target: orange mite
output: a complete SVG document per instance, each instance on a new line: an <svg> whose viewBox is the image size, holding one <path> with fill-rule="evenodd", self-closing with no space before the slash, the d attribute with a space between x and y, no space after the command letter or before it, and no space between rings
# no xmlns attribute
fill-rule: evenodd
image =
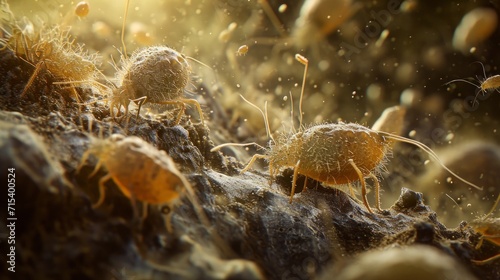
<svg viewBox="0 0 500 280"><path fill-rule="evenodd" d="M148 204L173 204L186 189L187 197L192 204L198 217L219 247L227 252L232 252L217 233L211 230L211 224L197 199L193 188L187 179L177 168L173 160L165 151L157 149L150 144L135 136L125 136L118 134L114 134L106 139L94 139L87 151L83 154L80 165L77 170L78 173L91 154L98 158L98 162L90 176L93 176L103 165L109 173L99 179L99 199L91 208L98 208L105 200L105 183L112 179L123 194L132 201L134 217L138 217L135 200L143 202L143 218L145 217ZM170 219L166 219L167 231L172 232Z"/></svg>
<svg viewBox="0 0 500 280"><path fill-rule="evenodd" d="M476 247L477 249L480 248L484 240L486 240L500 247L500 218L488 218L494 211L500 202L500 194L496 200L492 208L488 214L482 218L472 221L471 225L474 229L476 231L481 234L480 240ZM495 260L500 259L500 254L496 255L484 260L477 260L471 261L478 265L483 265L490 262Z"/></svg>
<svg viewBox="0 0 500 280"><path fill-rule="evenodd" d="M103 164L109 173L99 180L99 190L100 196L97 202L93 204L93 208L99 207L103 202L105 198L105 183L109 180L113 180L127 198L132 199L136 199L142 202L153 204L169 203L179 197L180 192L185 188L189 188L190 184L177 168L171 157L167 155L165 151L160 151L148 143L137 137L133 136L127 137L118 134L114 134L107 139L95 139L88 150L83 155L78 171L79 171L90 155L96 156L99 160L91 176L99 170Z"/></svg>

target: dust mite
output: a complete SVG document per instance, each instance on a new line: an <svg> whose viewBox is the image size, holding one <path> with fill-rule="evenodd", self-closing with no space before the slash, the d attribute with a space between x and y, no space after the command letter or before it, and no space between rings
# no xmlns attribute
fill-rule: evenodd
<svg viewBox="0 0 500 280"><path fill-rule="evenodd" d="M499 91L500 87L500 75L496 75L486 78L486 72L484 66L481 62L477 62L481 64L483 71L484 78L482 81L479 77L478 80L479 84L474 83L470 81L463 79L457 79L450 81L445 84L446 85L456 82L464 82L472 85L477 88L477 91L475 97L473 101L473 105L475 104L478 96L481 91L483 94L490 90L494 90Z"/></svg>
<svg viewBox="0 0 500 280"><path fill-rule="evenodd" d="M7 34L7 39L0 39L1 49L10 49L18 57L27 63L33 66L34 70L20 96L22 98L26 97L31 87L43 69L53 75L57 82L51 84L79 84L83 87L86 84L93 84L96 77L100 74L99 70L95 67L96 56L90 55L80 46L75 46L74 42L70 35L68 30L57 27L48 28L44 27L35 28L31 22L27 22L24 28L20 27L13 18L7 27L11 30L4 30ZM79 102L80 98L74 88L71 87L72 93Z"/></svg>
<svg viewBox="0 0 500 280"><path fill-rule="evenodd" d="M121 38L123 50L122 62L123 66L116 76L118 83L117 88L113 90L110 107L111 116L115 116L113 112L114 106L120 111L121 106L124 106L127 115L130 101L136 102L138 106L137 118L139 116L141 107L145 103L152 103L164 105L173 105L180 108L175 120L175 124L179 123L185 109L185 104L190 104L196 106L201 122L204 123L203 114L200 104L194 99L190 99L184 98L184 91L189 82L190 78L191 68L187 60L188 59L204 64L192 58L190 58L171 48L164 46L156 46L143 48L136 51L128 59L124 38L125 24L130 0L127 0L124 15Z"/></svg>
<svg viewBox="0 0 500 280"><path fill-rule="evenodd" d="M392 144L398 141L414 145L426 152L446 170L463 182L477 189L483 189L460 177L444 166L435 153L427 146L417 141L386 132L378 131L353 123L335 123L314 125L307 128L302 127L302 101L304 93L304 82L307 74L308 60L300 55L296 55L296 59L305 65L303 84L299 103L300 113L300 122L299 131L293 131L289 133L285 133L275 139L271 134L267 117L267 102L265 106L265 113L256 106L250 103L254 107L258 109L264 117L265 126L268 135L271 140L265 155L256 153L240 173L248 171L257 159L266 159L269 164L271 183L281 169L289 167L294 169L290 199L291 204L295 190L297 178L299 174L329 185L349 184L359 180L361 184L361 191L363 203L369 212L373 213L367 201L365 177L371 177L375 183L376 208L381 211L380 204L379 183L375 174L382 168L386 155ZM256 143L241 144L233 143L225 143L211 149L212 153L226 146L237 146L256 145Z"/></svg>
<svg viewBox="0 0 500 280"><path fill-rule="evenodd" d="M190 99L184 98L184 91L189 82L190 78L191 68L187 61L186 56L166 46L154 46L140 49L133 53L131 57L122 61L124 65L117 75L118 84L111 98L111 102L110 109L113 116L112 112L115 106L119 110L123 105L127 113L130 101L135 101L138 105L137 117L138 116L142 105L146 103L152 103L166 105L173 105L180 108L175 120L175 124L179 123L185 109L185 104L190 104L196 106L198 112L202 123L204 122L203 115L200 104L194 99Z"/></svg>
<svg viewBox="0 0 500 280"><path fill-rule="evenodd" d="M481 234L480 239L475 249L480 249L485 239L486 240L500 247L500 218L489 217L494 211L498 205L500 201L500 196L499 194L489 213L482 217L471 222L471 227L476 231ZM495 260L500 259L500 254L498 254L484 260L473 260L472 262L478 265L482 265L487 264Z"/></svg>
<svg viewBox="0 0 500 280"><path fill-rule="evenodd" d="M89 177L94 176L103 165L109 173L99 179L99 200L92 205L93 208L98 208L104 202L105 196L105 183L109 180L113 180L123 194L131 200L136 214L135 200L143 202L145 207L148 204L158 205L157 204L173 203L185 189L198 214L202 212L201 207L195 199L194 191L188 181L177 168L171 157L167 155L165 151L157 149L148 143L137 137L133 136L126 137L119 134L114 134L106 139L92 139L90 147L83 155L79 166L77 172L81 170L88 158L92 155L98 159L98 163ZM205 223L205 219L203 216L199 218ZM170 227L169 222L166 227Z"/></svg>

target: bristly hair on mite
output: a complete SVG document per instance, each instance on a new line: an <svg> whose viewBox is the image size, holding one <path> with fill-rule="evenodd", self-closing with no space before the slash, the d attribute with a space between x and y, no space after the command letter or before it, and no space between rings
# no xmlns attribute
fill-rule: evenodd
<svg viewBox="0 0 500 280"><path fill-rule="evenodd" d="M75 41L69 33L69 28L64 28L58 25L47 27L44 23L36 24L26 19L19 21L14 18L13 14L9 10L11 18L2 20L2 30L4 34L4 38L0 39L0 50L9 49L19 58L33 67L33 71L20 97L25 98L28 94L30 89L42 70L49 72L56 79L53 84L66 85L70 85L73 94L77 101L82 101L73 87L88 87L98 84L95 79L103 74L96 68L97 54L90 54L84 50L83 45L75 43ZM3 6L2 9L5 13L9 6Z"/></svg>

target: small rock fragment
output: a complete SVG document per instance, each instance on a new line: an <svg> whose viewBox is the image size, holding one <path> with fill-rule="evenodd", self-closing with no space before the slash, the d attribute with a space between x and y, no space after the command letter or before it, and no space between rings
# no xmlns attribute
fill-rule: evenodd
<svg viewBox="0 0 500 280"><path fill-rule="evenodd" d="M430 246L417 245L404 248L393 248L382 251L372 251L359 255L353 263L342 269L335 279L350 280L355 280L359 279L368 280L383 280L400 279L456 279L471 280L476 278L466 271L458 261L446 254ZM322 279L330 279L324 275Z"/></svg>
<svg viewBox="0 0 500 280"><path fill-rule="evenodd" d="M458 50L464 53L468 53L471 48L476 46L484 41L496 30L498 23L498 16L494 9L487 8L476 8L464 15L460 23L455 30L453 38L453 47Z"/></svg>

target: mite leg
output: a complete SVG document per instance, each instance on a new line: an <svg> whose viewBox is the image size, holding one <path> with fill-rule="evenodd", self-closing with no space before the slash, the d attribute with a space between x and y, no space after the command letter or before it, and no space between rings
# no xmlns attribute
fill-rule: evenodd
<svg viewBox="0 0 500 280"><path fill-rule="evenodd" d="M173 212L172 211L168 213L164 219L165 221L167 232L172 233L173 233L172 220L172 216Z"/></svg>
<svg viewBox="0 0 500 280"><path fill-rule="evenodd" d="M187 104L194 105L196 108L199 114L200 120L203 125L204 123L204 119L202 110L200 105L198 101L194 99L180 99L180 101Z"/></svg>
<svg viewBox="0 0 500 280"><path fill-rule="evenodd" d="M269 182L269 186L271 186L273 181L274 181L275 173L276 172L271 163L269 163L269 171L270 175Z"/></svg>
<svg viewBox="0 0 500 280"><path fill-rule="evenodd" d="M251 168L251 167L257 159L266 158L268 157L266 155L256 154L253 156L252 156L251 160L249 162L240 173L241 174L245 172L250 168Z"/></svg>
<svg viewBox="0 0 500 280"><path fill-rule="evenodd" d="M478 243L475 247L475 249L479 249L482 245L484 241L484 240L483 236L481 236Z"/></svg>
<svg viewBox="0 0 500 280"><path fill-rule="evenodd" d="M307 181L308 177L306 175L303 188L302 192L305 192L307 188Z"/></svg>
<svg viewBox="0 0 500 280"><path fill-rule="evenodd" d="M35 79L38 75L41 69L42 69L42 65L46 63L44 61L40 61L42 62L37 63L35 69L35 70L28 81L23 91L20 96L22 98L24 98L27 93L29 88L30 88L33 83Z"/></svg>
<svg viewBox="0 0 500 280"><path fill-rule="evenodd" d="M122 105L123 105L126 111L125 114L126 116L128 113L128 105L129 104L125 105L120 102L117 102L112 100L110 103L110 115L116 122L116 118L119 117L120 113L121 113L121 109ZM115 115L114 110L115 106L117 108L117 112Z"/></svg>
<svg viewBox="0 0 500 280"><path fill-rule="evenodd" d="M348 184L350 195L351 197L356 198L356 195L352 186L350 182Z"/></svg>
<svg viewBox="0 0 500 280"><path fill-rule="evenodd" d="M114 121L116 116L114 114L114 107L116 106L116 102L115 101L111 101L110 104L110 108L109 106L110 111L109 113L110 115L113 119Z"/></svg>
<svg viewBox="0 0 500 280"><path fill-rule="evenodd" d="M375 188L376 203L376 207L379 211L383 211L382 210L380 206L380 185L378 181L378 178L372 173L370 173L369 176L370 177L374 180Z"/></svg>
<svg viewBox="0 0 500 280"><path fill-rule="evenodd" d="M349 191L350 195L353 199L359 203L363 203L362 201L358 199L355 191L351 183L348 183Z"/></svg>
<svg viewBox="0 0 500 280"><path fill-rule="evenodd" d="M180 121L183 114L185 110L185 106L184 102L178 101L161 101L159 102L155 102L156 104L167 105L172 105L176 106L180 108L180 110L175 120L175 125L179 124Z"/></svg>
<svg viewBox="0 0 500 280"><path fill-rule="evenodd" d="M94 176L100 168L102 164L102 163L100 160L96 165L96 166L92 172L89 176L89 178Z"/></svg>
<svg viewBox="0 0 500 280"><path fill-rule="evenodd" d="M139 117L141 108L144 103L146 103L147 99L147 96L145 96L132 100L130 101L132 101L138 105L138 109L136 117L137 120Z"/></svg>
<svg viewBox="0 0 500 280"><path fill-rule="evenodd" d="M105 187L104 183L110 179L111 179L111 175L109 174L107 174L99 180L99 198L97 202L92 205L93 210L94 209L97 208L103 203L105 196Z"/></svg>
<svg viewBox="0 0 500 280"><path fill-rule="evenodd" d="M500 259L500 254L498 254L494 256L484 260L472 260L473 263L477 265L483 265L495 260Z"/></svg>
<svg viewBox="0 0 500 280"><path fill-rule="evenodd" d="M300 162L300 160L298 160L298 161L294 167L294 173L292 183L292 188L289 203L292 203L294 192L295 194L295 189L298 173Z"/></svg>
<svg viewBox="0 0 500 280"><path fill-rule="evenodd" d="M76 173L80 173L81 169L84 165L90 155L90 152L88 151L86 151L83 155L79 165L77 168Z"/></svg>
<svg viewBox="0 0 500 280"><path fill-rule="evenodd" d="M148 213L148 203L144 202L142 204L142 209L141 214L139 217L138 202L133 193L132 193L129 198L130 198L131 205L133 209L134 220L136 221L138 220L140 225L142 226L143 222L145 219Z"/></svg>
<svg viewBox="0 0 500 280"><path fill-rule="evenodd" d="M143 206L141 218L141 220L143 220L147 217L149 210L149 204L145 202L142 203Z"/></svg>
<svg viewBox="0 0 500 280"><path fill-rule="evenodd" d="M52 85L70 85L66 87L61 87L65 89L68 88L69 88L74 97L77 102L77 105L82 106L82 105L86 105L86 103L82 103L83 101L82 99L76 90L76 85L81 84L88 83L92 83L92 81L84 80L82 81L78 81L58 82L52 82ZM90 105L92 103L91 101Z"/></svg>
<svg viewBox="0 0 500 280"><path fill-rule="evenodd" d="M360 181L362 186L362 196L363 202L365 206L370 213L373 213L368 203L366 196L367 191L366 188L366 183L363 176L362 172L360 170L353 161L354 160L350 159L348 161L354 169L358 175Z"/></svg>
<svg viewBox="0 0 500 280"><path fill-rule="evenodd" d="M172 224L171 226L171 221L173 210L173 205L169 204L165 204L167 205L162 206L161 211L164 215L162 215L167 231L167 232L172 233L173 231ZM167 210L169 211L165 211L165 209Z"/></svg>

